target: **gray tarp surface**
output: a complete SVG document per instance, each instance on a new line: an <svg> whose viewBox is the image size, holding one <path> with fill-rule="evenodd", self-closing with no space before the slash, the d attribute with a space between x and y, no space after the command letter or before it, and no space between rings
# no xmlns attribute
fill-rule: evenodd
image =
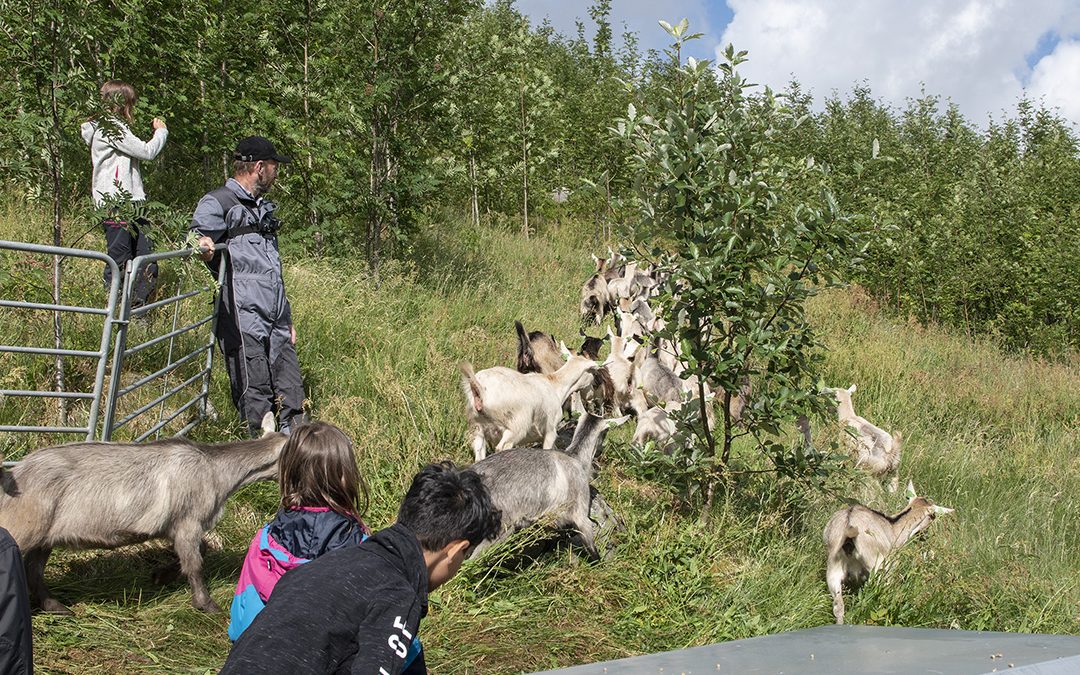
<svg viewBox="0 0 1080 675"><path fill-rule="evenodd" d="M697 675L708 673L770 674L919 673L967 674L978 675L991 672L1031 675L1080 674L1080 637L1072 636L862 626L840 626L830 625L797 631L551 671L566 675L636 674Z"/></svg>

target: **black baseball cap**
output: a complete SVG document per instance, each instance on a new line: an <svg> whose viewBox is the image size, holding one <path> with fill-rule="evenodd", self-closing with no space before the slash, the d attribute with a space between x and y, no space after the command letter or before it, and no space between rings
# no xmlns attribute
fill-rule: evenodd
<svg viewBox="0 0 1080 675"><path fill-rule="evenodd" d="M276 150L272 142L262 136L251 136L239 141L234 153L234 159L239 161L252 162L262 160L273 160L282 163L287 163L291 161L289 157L277 154Z"/></svg>

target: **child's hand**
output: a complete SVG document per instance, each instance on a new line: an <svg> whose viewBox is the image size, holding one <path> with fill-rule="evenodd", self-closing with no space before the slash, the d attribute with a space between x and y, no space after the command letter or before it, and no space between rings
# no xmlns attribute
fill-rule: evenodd
<svg viewBox="0 0 1080 675"><path fill-rule="evenodd" d="M167 128L166 123L160 118L155 117L153 120L152 125L155 130Z"/></svg>

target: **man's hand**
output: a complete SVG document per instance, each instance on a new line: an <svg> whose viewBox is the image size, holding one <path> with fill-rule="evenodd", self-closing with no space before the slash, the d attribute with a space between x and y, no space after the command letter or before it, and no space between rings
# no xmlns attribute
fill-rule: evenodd
<svg viewBox="0 0 1080 675"><path fill-rule="evenodd" d="M205 262L209 262L213 257L215 246L213 239L207 236L201 236L196 243L196 247L202 250L199 257Z"/></svg>
<svg viewBox="0 0 1080 675"><path fill-rule="evenodd" d="M297 334L294 325L290 325L290 332L291 336L290 340L291 344L295 345L297 337Z"/></svg>

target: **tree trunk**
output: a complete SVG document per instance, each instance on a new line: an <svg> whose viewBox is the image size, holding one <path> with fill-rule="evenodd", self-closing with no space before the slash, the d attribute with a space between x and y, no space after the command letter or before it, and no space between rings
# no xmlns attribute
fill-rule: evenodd
<svg viewBox="0 0 1080 675"><path fill-rule="evenodd" d="M381 165L384 154L381 145L382 123L381 108L377 100L372 107L371 132L372 136L369 166L369 181L370 199L366 237L366 250L370 272L378 286L379 260L379 238L381 230L381 222L380 205L382 197L382 185L381 180L383 169ZM377 82L380 56L379 51L378 19L383 14L377 11L372 34L373 59L370 85L373 91Z"/></svg>
<svg viewBox="0 0 1080 675"><path fill-rule="evenodd" d="M223 177L222 182L224 182L228 180L230 174L229 167L228 152L224 149L221 156L222 160ZM220 67L221 81L221 91L227 91L226 84L227 74L226 61L222 60Z"/></svg>
<svg viewBox="0 0 1080 675"><path fill-rule="evenodd" d="M477 173L475 152L470 152L470 168L469 168L471 187L471 212L473 225L479 227L480 222L479 215L479 198L477 180Z"/></svg>
<svg viewBox="0 0 1080 675"><path fill-rule="evenodd" d="M311 147L310 118L309 100L310 96L310 79L309 68L310 34L312 19L312 0L305 0L305 31L303 49L303 98L302 102L304 118L304 140L306 151L306 161L307 175L304 181L306 189L306 198L308 205L308 217L310 225L314 227L318 225L318 212L314 205L314 196L310 178L313 166L313 159Z"/></svg>
<svg viewBox="0 0 1080 675"><path fill-rule="evenodd" d="M525 91L523 85L520 90L521 127L522 137L523 207L523 227L522 232L525 238L529 237L528 186L528 139L526 131L527 127L527 121L525 103Z"/></svg>
<svg viewBox="0 0 1080 675"><path fill-rule="evenodd" d="M57 91L59 77L57 48L56 25L54 21L50 23L52 62L52 81L50 85L50 108L52 123L48 143L49 165L52 185L53 227L53 246L62 246L62 172L60 150L58 146L62 131L58 110ZM53 264L53 304L61 305L62 258L54 255ZM57 355L55 359L54 385L57 392L65 392L65 364L63 356ZM55 349L62 349L62 330L61 313L57 310L53 315L53 336ZM68 398L59 398L60 426L69 426L69 413Z"/></svg>

